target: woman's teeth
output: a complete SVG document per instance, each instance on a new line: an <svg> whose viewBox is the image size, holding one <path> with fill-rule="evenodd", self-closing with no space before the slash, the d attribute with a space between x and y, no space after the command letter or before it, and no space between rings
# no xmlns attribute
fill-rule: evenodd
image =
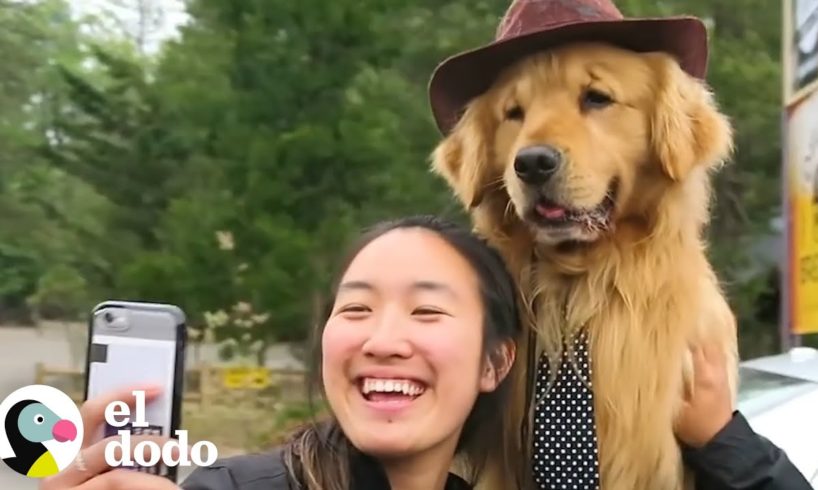
<svg viewBox="0 0 818 490"><path fill-rule="evenodd" d="M404 395L415 396L422 394L425 390L423 386L410 380L394 379L364 378L362 386L362 391L365 396L371 393L403 393Z"/></svg>

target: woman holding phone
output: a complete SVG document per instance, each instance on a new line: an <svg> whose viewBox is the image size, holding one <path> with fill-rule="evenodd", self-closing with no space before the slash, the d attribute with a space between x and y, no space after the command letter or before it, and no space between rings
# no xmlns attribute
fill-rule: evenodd
<svg viewBox="0 0 818 490"><path fill-rule="evenodd" d="M333 301L315 335L320 383L332 415L329 421L305 427L284 446L268 453L229 458L193 472L181 485L184 490L271 490L300 488L308 490L388 489L399 490L468 490L477 481L488 460L497 460L495 449L505 429L503 413L508 405L506 379L515 357L516 340L521 330L515 298L517 292L500 256L469 231L434 217L412 217L380 224L363 236L350 255L335 286ZM80 469L76 463L42 486L42 490L89 489L154 490L178 488L160 477L122 470L109 471L104 462L102 442L83 449ZM110 400L130 400L127 390L101 399L89 400L83 407L83 420L88 431L102 423L104 407ZM456 458L464 469L459 476L451 472ZM133 437L133 446L144 438Z"/></svg>

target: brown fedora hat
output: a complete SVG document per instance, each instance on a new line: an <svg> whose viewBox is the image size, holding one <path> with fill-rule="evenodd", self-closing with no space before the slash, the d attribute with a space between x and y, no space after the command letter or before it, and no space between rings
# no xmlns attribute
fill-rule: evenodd
<svg viewBox="0 0 818 490"><path fill-rule="evenodd" d="M447 134L456 123L468 102L488 89L501 71L524 56L565 43L580 41L594 41L605 42L638 52L663 51L675 56L683 69L693 77L704 79L706 72L708 53L707 28L700 19L688 16L649 18L625 18L610 0L514 0L502 19L493 42L478 48L460 53L445 60L435 69L429 84L429 98L436 124L443 134Z"/></svg>

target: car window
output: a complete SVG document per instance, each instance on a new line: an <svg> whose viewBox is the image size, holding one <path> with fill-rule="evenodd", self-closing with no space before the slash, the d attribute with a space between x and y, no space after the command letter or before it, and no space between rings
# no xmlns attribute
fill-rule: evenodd
<svg viewBox="0 0 818 490"><path fill-rule="evenodd" d="M739 367L739 382L738 401L740 410L746 415L751 416L779 405L808 392L818 389L818 384L801 379L744 367Z"/></svg>

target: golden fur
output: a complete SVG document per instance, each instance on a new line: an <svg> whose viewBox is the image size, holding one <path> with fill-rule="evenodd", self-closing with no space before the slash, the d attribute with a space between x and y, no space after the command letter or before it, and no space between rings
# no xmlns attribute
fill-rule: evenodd
<svg viewBox="0 0 818 490"><path fill-rule="evenodd" d="M578 43L530 56L505 71L488 91L473 101L454 130L440 144L433 154L433 170L442 175L471 214L476 229L501 250L517 279L539 341L533 348L557 361L562 354L563 339L585 326L590 336L602 490L677 490L691 487L690 477L685 475L673 426L692 376L688 345L703 341L717 341L737 366L736 323L707 258L703 232L709 216L710 191L709 176L732 152L732 131L729 121L719 111L705 85L685 74L674 60L662 53L637 53L602 44ZM615 193L609 225L553 232L529 223L527 216L535 198L514 172L514 157L522 147L545 144L559 148L566 156L549 189L562 205L580 210L589 210ZM590 89L609 96L614 102L590 108L581 104ZM528 454L530 444L510 434L507 453ZM524 365L516 371L519 393L527 371L536 367ZM511 489L512 482L495 482L488 488ZM519 424L523 403L509 413ZM733 368L729 380L735 389L737 373ZM524 349L517 358L524 364Z"/></svg>

